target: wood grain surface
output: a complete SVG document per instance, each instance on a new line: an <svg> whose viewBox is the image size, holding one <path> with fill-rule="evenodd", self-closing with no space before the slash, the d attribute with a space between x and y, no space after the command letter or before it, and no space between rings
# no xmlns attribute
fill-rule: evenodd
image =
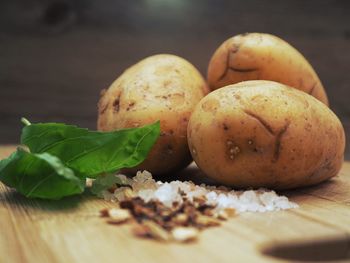
<svg viewBox="0 0 350 263"><path fill-rule="evenodd" d="M13 263L31 262L35 263L48 262L58 263L73 262L203 262L280 262L281 260L262 254L261 250L278 244L304 242L308 240L313 242L335 238L343 240L345 245L349 242L350 230L350 163L345 163L338 177L317 186L283 193L299 204L299 208L286 211L282 211L262 213L242 213L227 221L222 226L209 229L201 232L198 242L187 244L163 243L155 241L135 238L131 233L130 225L117 226L106 224L103 218L99 218L99 210L106 207L114 207L113 203L97 199L87 193L81 196L70 197L59 201L50 201L27 199L0 183L0 223L1 227L0 244L0 262ZM3 158L15 149L13 146L1 146L0 151L0 158Z"/></svg>

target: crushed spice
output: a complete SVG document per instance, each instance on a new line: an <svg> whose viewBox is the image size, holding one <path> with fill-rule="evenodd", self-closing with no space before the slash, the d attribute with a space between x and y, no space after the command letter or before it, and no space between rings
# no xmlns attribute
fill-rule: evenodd
<svg viewBox="0 0 350 263"><path fill-rule="evenodd" d="M247 211L256 212L262 212L294 208L298 205L289 201L286 197L277 195L274 191L264 189L241 191L235 191L223 186L218 187L202 185L196 185L191 182L185 182L175 181L168 183L156 182L148 171L138 172L134 178L129 178L123 175L114 175L122 181L123 186L119 187L115 185L101 193L105 200L116 202L116 208L104 209L100 211L101 216L106 218L107 223L117 225L125 223L129 223L134 224L133 229L134 235L138 237L149 238L156 240L170 242L188 242L197 240L200 231L212 227L219 226L225 221L239 213Z"/></svg>

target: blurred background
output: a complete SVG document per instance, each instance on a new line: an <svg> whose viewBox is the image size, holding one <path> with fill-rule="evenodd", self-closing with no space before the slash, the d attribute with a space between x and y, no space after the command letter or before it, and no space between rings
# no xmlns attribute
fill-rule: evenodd
<svg viewBox="0 0 350 263"><path fill-rule="evenodd" d="M94 129L96 127L97 105L100 90L109 86L125 68L150 55L158 53L171 53L184 57L196 66L205 76L209 59L216 48L226 39L237 34L247 32L264 32L274 34L286 40L299 50L312 64L326 88L332 108L341 119L350 138L350 46L350 0L265 0L227 0L136 0L132 1L100 0L0 0L0 144L18 143L21 126L19 119L24 116L33 121L47 121L64 122ZM347 146L346 158L350 160L350 150Z"/></svg>

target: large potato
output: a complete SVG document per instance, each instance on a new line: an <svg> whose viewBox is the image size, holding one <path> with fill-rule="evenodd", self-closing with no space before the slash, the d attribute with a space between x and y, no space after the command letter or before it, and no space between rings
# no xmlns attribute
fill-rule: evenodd
<svg viewBox="0 0 350 263"><path fill-rule="evenodd" d="M221 183L237 187L265 187L277 189L285 189L311 185L321 182L334 176L339 172L343 159L345 143L344 131L341 123L335 114L325 105L313 97L303 92L276 82L268 81L246 81L234 85L230 85L214 91L202 99L191 116L188 128L188 136L189 146L194 160L201 169L210 177Z"/></svg>
<svg viewBox="0 0 350 263"><path fill-rule="evenodd" d="M139 170L147 170L157 175L162 174L170 173L185 167L190 163L191 157L188 150L186 133L189 118L195 106L204 95L208 93L208 89L204 80L196 68L187 61L177 56L163 54L149 57L143 60L129 68L110 86L108 90L104 91L98 105L98 130L105 131L109 131L117 129L142 126L160 120L161 130L161 135L148 157L141 165L129 171L130 173Z"/></svg>
<svg viewBox="0 0 350 263"><path fill-rule="evenodd" d="M270 80L279 82L301 90L313 96L328 105L328 101L327 96L320 80L310 64L296 49L283 40L273 35L260 33L249 33L235 36L225 41L215 52L210 61L208 68L208 83L211 91L227 85L249 80Z"/></svg>

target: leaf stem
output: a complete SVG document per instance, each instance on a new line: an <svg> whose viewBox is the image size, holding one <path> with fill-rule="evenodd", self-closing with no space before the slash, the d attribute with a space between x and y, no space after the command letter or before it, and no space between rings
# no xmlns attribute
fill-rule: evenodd
<svg viewBox="0 0 350 263"><path fill-rule="evenodd" d="M29 122L30 121L25 118L23 117L22 116L21 121L25 126L28 126L32 124Z"/></svg>

